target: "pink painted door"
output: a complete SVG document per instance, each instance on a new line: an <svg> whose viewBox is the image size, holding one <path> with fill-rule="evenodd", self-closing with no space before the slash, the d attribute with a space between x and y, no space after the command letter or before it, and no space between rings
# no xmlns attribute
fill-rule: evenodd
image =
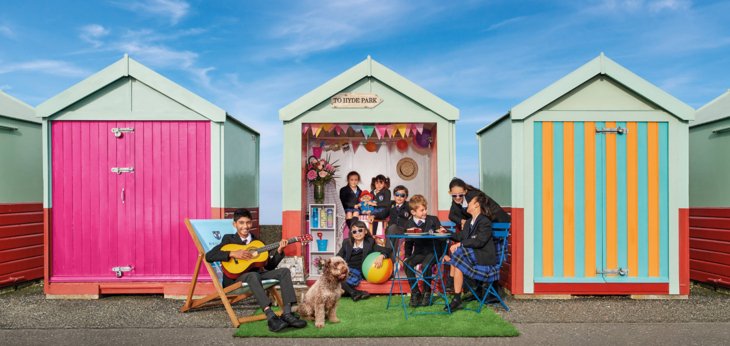
<svg viewBox="0 0 730 346"><path fill-rule="evenodd" d="M210 128L208 122L126 122L70 121L52 123L52 191L51 280L57 282L118 281L177 281L189 278L196 259L196 253L183 222L184 218L210 218ZM118 278L112 267L132 267ZM120 135L116 136L112 129L120 129Z"/></svg>

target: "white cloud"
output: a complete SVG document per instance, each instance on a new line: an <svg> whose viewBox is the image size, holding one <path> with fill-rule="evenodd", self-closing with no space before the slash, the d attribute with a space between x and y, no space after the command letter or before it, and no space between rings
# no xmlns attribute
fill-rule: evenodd
<svg viewBox="0 0 730 346"><path fill-rule="evenodd" d="M165 17L174 25L178 23L181 19L187 15L190 9L190 5L186 1L180 0L137 0L135 1L114 1L113 3L118 6L134 12L140 12L148 16L161 16Z"/></svg>
<svg viewBox="0 0 730 346"><path fill-rule="evenodd" d="M678 11L690 9L693 3L689 0L604 0L597 3L597 4L592 10L599 12L618 12L639 13L648 11L654 13L665 11Z"/></svg>
<svg viewBox="0 0 730 346"><path fill-rule="evenodd" d="M487 31L491 31L505 27L513 24L518 23L529 17L525 16L519 16L517 17L513 17L491 25L487 28Z"/></svg>
<svg viewBox="0 0 730 346"><path fill-rule="evenodd" d="M0 25L0 36L3 36L7 38L12 39L16 38L16 34L13 29L9 26L5 25Z"/></svg>
<svg viewBox="0 0 730 346"><path fill-rule="evenodd" d="M89 75L88 71L73 64L63 61L55 60L39 59L24 62L14 63L4 63L0 64L0 74L19 72L32 72L59 76L68 77L84 77Z"/></svg>
<svg viewBox="0 0 730 346"><path fill-rule="evenodd" d="M108 35L110 31L101 25L97 24L90 24L84 26L79 29L80 33L79 37L85 41L91 43L96 49L102 45L101 37L102 38Z"/></svg>

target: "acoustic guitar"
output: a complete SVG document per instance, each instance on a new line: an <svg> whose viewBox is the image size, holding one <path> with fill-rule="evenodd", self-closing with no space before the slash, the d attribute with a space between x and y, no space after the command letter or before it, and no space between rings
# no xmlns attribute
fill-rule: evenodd
<svg viewBox="0 0 730 346"><path fill-rule="evenodd" d="M225 245L220 249L223 251L229 251L231 252L241 250L249 251L251 253L257 252L258 256L249 260L238 259L232 258L221 263L225 271L230 274L239 274L244 272L252 266L256 267L260 267L264 266L268 258L268 251L278 249L279 243L274 243L267 245L258 240L252 240L248 245L236 244L229 244ZM305 234L300 236L288 239L288 244L290 245L294 243L301 242L305 244L312 241L312 236L309 234Z"/></svg>

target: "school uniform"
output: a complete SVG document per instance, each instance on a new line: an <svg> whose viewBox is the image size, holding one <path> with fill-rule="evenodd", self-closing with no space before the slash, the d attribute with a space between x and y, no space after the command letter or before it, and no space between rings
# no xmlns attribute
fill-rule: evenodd
<svg viewBox="0 0 730 346"><path fill-rule="evenodd" d="M374 194L374 199L373 199L376 203L373 213L375 219L385 219L389 214L389 209L391 205L391 193L389 189L383 189Z"/></svg>
<svg viewBox="0 0 730 346"><path fill-rule="evenodd" d="M359 204L359 197L362 191L358 186L354 192L348 184L340 189L339 195L343 207L346 212L352 212L359 211L355 207L355 205Z"/></svg>
<svg viewBox="0 0 730 346"><path fill-rule="evenodd" d="M354 239L344 239L341 247L337 255L341 257L347 262L349 269L349 273L347 279L341 285L344 290L352 295L354 289L360 282L363 278L362 272L361 272L364 259L370 254L374 252L379 252L388 257L391 255L391 249L380 246L376 243L374 238L370 236L366 236L359 248L355 244Z"/></svg>
<svg viewBox="0 0 730 346"><path fill-rule="evenodd" d="M412 268L419 264L424 265L422 269L424 276L431 276L432 265L435 264L434 257L434 246L439 257L443 254L444 248L444 240L425 239L409 239L405 241L404 249L404 253L406 257L405 262ZM434 231L438 230L441 226L440 222L436 216L427 215L424 220L419 220L414 217L410 217L405 229L418 228L425 232ZM416 275L411 269L406 269L406 274L411 285L415 282Z"/></svg>
<svg viewBox="0 0 730 346"><path fill-rule="evenodd" d="M491 221L484 214L478 214L475 219L471 219L466 222L462 231L451 236L451 240L462 243L451 256L451 261L452 265L459 269L464 275L477 281L493 281L499 278L499 272L497 268L497 254L495 242L492 236Z"/></svg>
<svg viewBox="0 0 730 346"><path fill-rule="evenodd" d="M463 220L470 219L471 217L466 210L469 202L478 192L478 190L472 190L467 192L461 204L458 204L452 200L452 202L449 214L449 219L453 222L460 228L461 222ZM511 216L495 201L491 197L487 196L487 202L486 209L488 209L491 216L490 219L491 223L498 222L511 222Z"/></svg>
<svg viewBox="0 0 730 346"><path fill-rule="evenodd" d="M268 251L269 255L268 260L264 267L260 268L252 266L246 272L239 274L229 274L224 272L223 279L223 287L227 287L237 281L247 283L255 298L262 309L270 305L271 302L262 285L261 280L274 279L279 280L283 301L287 304L295 304L297 301L291 277L291 272L286 268L276 268L285 256L276 250ZM208 263L229 261L230 251L222 251L221 249L224 245L233 244L246 245L257 238L251 233L247 238L243 239L236 233L234 234L228 234L223 236L221 243L206 253L205 259Z"/></svg>

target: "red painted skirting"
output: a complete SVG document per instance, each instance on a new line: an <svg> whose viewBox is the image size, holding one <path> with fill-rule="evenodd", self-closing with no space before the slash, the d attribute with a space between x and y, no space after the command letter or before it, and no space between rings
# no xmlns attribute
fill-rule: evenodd
<svg viewBox="0 0 730 346"><path fill-rule="evenodd" d="M0 204L0 287L36 279L43 277L44 260L43 255L43 210L42 203L14 203L12 204Z"/></svg>
<svg viewBox="0 0 730 346"><path fill-rule="evenodd" d="M534 292L536 295L545 294L555 294L586 295L628 295L632 294L657 295L665 295L669 294L669 283L534 283Z"/></svg>
<svg viewBox="0 0 730 346"><path fill-rule="evenodd" d="M688 275L689 279L727 287L730 287L730 208L691 208L688 212L689 216L687 221L687 211L684 209L684 222L682 211L680 209L680 225L688 225L688 245L686 249L680 246L680 253L687 255L689 266L683 269L680 264L680 281L684 282L682 275ZM682 231L680 226L680 236Z"/></svg>
<svg viewBox="0 0 730 346"><path fill-rule="evenodd" d="M287 211L283 211L282 220L282 239L288 239L302 234L304 229L303 223L302 212L299 210L291 210ZM302 256L302 246L290 246L285 249L285 256Z"/></svg>
<svg viewBox="0 0 730 346"><path fill-rule="evenodd" d="M129 283L54 283L46 286L45 293L51 296L91 296L121 294L163 294L167 297L184 297L188 293L190 282L180 283L133 282ZM214 286L209 282L199 282L196 286L194 295L204 295L215 292Z"/></svg>
<svg viewBox="0 0 730 346"><path fill-rule="evenodd" d="M689 209L685 208L681 208L678 210L679 214L679 291L681 295L688 295L690 291L689 264L690 264L689 237Z"/></svg>

